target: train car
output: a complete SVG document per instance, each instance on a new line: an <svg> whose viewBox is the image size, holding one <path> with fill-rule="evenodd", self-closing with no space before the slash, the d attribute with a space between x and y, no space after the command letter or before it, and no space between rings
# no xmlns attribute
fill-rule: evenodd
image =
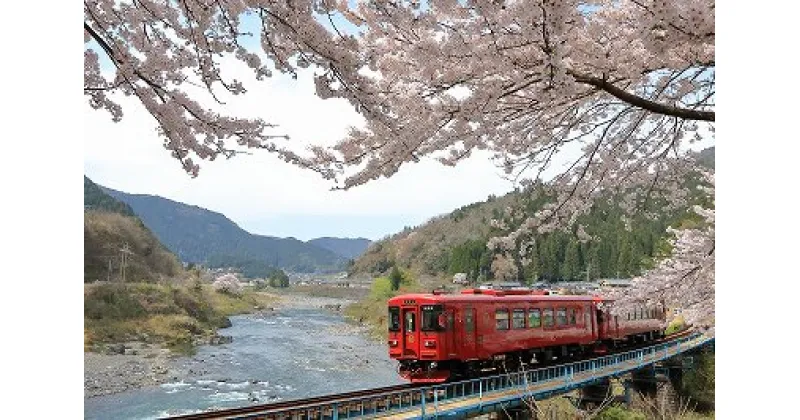
<svg viewBox="0 0 800 420"><path fill-rule="evenodd" d="M610 312L613 302L596 296L549 296L540 291L518 290L467 289L458 294L409 294L397 296L388 301L389 356L399 361L399 375L412 382L435 383L478 376L487 371L501 370L512 371L527 365L603 353L616 346L643 342L657 338L663 334L664 322L656 317L661 312L640 310L621 319Z"/></svg>

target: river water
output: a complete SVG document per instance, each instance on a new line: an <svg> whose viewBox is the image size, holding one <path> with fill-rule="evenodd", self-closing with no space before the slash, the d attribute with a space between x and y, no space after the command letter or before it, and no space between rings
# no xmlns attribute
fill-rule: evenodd
<svg viewBox="0 0 800 420"><path fill-rule="evenodd" d="M246 315L231 317L232 326L219 332L233 337L233 342L225 345L200 347L195 356L177 361L182 371L191 372L187 379L158 386L83 400L85 419L149 419L196 412L211 408L237 407L403 383L396 373L396 363L388 358L386 347L380 343L372 342L359 335L341 333L348 327L341 316L315 309L284 309L277 315Z"/></svg>

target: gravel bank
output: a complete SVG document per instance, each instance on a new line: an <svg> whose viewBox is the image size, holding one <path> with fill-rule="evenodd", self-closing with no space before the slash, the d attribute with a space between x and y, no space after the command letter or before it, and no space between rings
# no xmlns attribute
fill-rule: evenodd
<svg viewBox="0 0 800 420"><path fill-rule="evenodd" d="M149 386L154 386L177 379L176 373L171 368L173 357L167 349L162 349L157 346L134 342L116 345L115 347L124 348L124 354L104 354L89 352L84 352L84 394L85 398L122 392L132 389Z"/></svg>

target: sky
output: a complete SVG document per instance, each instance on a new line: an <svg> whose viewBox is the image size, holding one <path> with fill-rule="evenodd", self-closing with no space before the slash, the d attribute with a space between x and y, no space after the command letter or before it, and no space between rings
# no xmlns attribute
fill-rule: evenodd
<svg viewBox="0 0 800 420"><path fill-rule="evenodd" d="M484 200L491 194L501 195L515 187L491 161L488 154L478 154L454 168L444 166L432 160L424 160L406 165L390 179L381 179L347 191L330 191L334 184L315 173L284 162L265 151L202 163L199 176L193 180L168 153L156 133L154 119L134 101L123 98L121 102L125 114L121 122L115 124L105 111L97 111L84 104L84 170L86 175L98 184L129 193L157 195L222 213L251 233L306 240L324 236L361 237L375 240L474 202ZM232 62L226 68L231 76L244 79L249 90L247 95L226 98L225 113L259 116L270 122L279 124L278 132L289 134L293 141L331 144L343 137L349 125L363 125L363 119L342 99L322 100L315 96L310 72L302 73L296 81L287 76L277 76L262 82L248 81L249 73L242 65Z"/></svg>
<svg viewBox="0 0 800 420"><path fill-rule="evenodd" d="M284 162L265 151L256 151L251 155L240 155L230 160L200 161L200 175L192 179L162 145L162 140L156 133L156 121L135 101L118 97L125 116L120 123L113 123L108 112L93 110L85 101L83 106L84 142L84 173L97 184L130 193L155 195L220 212L251 233L307 240L323 236L360 237L376 240L468 204L511 191L515 187L492 162L488 153L477 152L454 168L444 166L430 159L406 164L391 179L380 179L347 191L330 191L334 184L315 173ZM242 80L249 92L245 95L223 96L225 104L219 111L227 115L259 117L279 125L274 134L289 134L294 145L313 144L332 145L344 136L349 126L363 126L363 120L344 99L321 100L315 95L311 69L300 72L297 80L278 74L264 81L256 81L251 70L235 60L223 59L221 65L225 78ZM568 151L548 172L560 172L571 155ZM243 19L242 29L258 34L255 19ZM207 105L216 106L207 93L200 91ZM337 26L353 31L337 16ZM241 40L245 45L256 46L258 40ZM104 60L106 69L111 70L110 62Z"/></svg>
<svg viewBox="0 0 800 420"><path fill-rule="evenodd" d="M515 187L491 161L489 153L477 153L453 169L429 159L407 164L390 179L383 178L347 191L330 191L334 184L315 173L284 162L265 151L256 151L251 155L240 155L230 160L202 161L199 177L192 179L161 145L154 120L137 102L121 98L125 115L120 123L114 123L106 112L94 110L84 103L84 173L97 184L130 193L156 195L222 213L250 233L307 240L323 236L360 237L376 240L473 202L485 200L489 195L503 195ZM344 136L348 127L363 125L363 119L342 99L320 100L314 93L312 70L301 72L297 80L279 74L265 81L255 81L250 70L240 63L231 60L222 64L223 74L243 81L248 90L247 95L225 98L224 114L256 116L279 126L275 134L288 134L295 142L332 145ZM257 20L244 17L240 28L258 35ZM338 28L349 32L356 29L337 16L333 16ZM258 40L241 39L242 45L256 48Z"/></svg>

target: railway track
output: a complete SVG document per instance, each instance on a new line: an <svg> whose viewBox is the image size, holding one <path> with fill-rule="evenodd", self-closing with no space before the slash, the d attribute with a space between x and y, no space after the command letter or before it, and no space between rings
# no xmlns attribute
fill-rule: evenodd
<svg viewBox="0 0 800 420"><path fill-rule="evenodd" d="M290 419L294 417L311 419L315 418L338 417L333 415L332 411L351 413L361 411L368 407L401 407L405 402L409 405L414 404L421 396L421 392L408 392L431 385L429 384L409 384L398 385L308 398L213 411L170 417L166 419L172 420L239 419L256 419L275 420ZM607 353L608 355L625 352L674 340L694 334L695 330L688 328L665 337L661 339L633 346L627 346L616 351ZM557 366L565 361L552 364L544 364L531 368L536 369ZM570 364L578 360L570 360Z"/></svg>
<svg viewBox="0 0 800 420"><path fill-rule="evenodd" d="M290 400L258 405L178 416L167 418L170 420L189 420L237 418L248 418L249 415L253 418L271 418L270 413L279 411L284 412L288 409L299 412L304 412L305 407L317 406L323 403L335 401L346 401L356 399L363 400L372 395L378 395L412 390L421 386L417 384L400 384L399 385L320 396L294 400Z"/></svg>

